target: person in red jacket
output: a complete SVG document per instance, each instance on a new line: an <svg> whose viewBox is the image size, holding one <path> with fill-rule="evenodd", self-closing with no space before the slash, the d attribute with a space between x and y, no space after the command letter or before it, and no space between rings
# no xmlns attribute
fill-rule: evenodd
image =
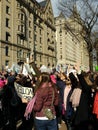
<svg viewBox="0 0 98 130"><path fill-rule="evenodd" d="M94 120L95 124L95 129L98 129L98 74L95 79L95 89L94 87L95 91L95 94L93 106L93 113L95 116L95 122Z"/></svg>
<svg viewBox="0 0 98 130"><path fill-rule="evenodd" d="M40 81L38 87L36 91L37 95L33 110L34 110L35 114L35 126L36 130L57 130L57 124L56 115L55 106L59 105L58 104L58 92L55 85L51 80L50 75L47 73L43 72L43 74L42 72L39 79ZM50 120L45 116L44 109L46 108L51 109L52 113L54 114L54 118ZM51 105L51 104L53 100L53 105Z"/></svg>

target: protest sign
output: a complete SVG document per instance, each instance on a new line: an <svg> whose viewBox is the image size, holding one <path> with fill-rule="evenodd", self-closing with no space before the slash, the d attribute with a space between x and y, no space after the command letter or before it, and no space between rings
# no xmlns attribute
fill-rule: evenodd
<svg viewBox="0 0 98 130"><path fill-rule="evenodd" d="M14 85L15 85L15 89L19 97L22 99L24 98L25 99L28 101L30 101L32 98L34 93L33 92L33 88L27 87L25 87L15 82Z"/></svg>

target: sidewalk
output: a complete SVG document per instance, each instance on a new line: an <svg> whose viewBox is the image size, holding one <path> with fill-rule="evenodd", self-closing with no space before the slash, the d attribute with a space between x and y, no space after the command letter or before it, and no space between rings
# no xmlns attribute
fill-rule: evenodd
<svg viewBox="0 0 98 130"><path fill-rule="evenodd" d="M61 128L60 126L59 130L67 130L66 124L63 122L62 121Z"/></svg>

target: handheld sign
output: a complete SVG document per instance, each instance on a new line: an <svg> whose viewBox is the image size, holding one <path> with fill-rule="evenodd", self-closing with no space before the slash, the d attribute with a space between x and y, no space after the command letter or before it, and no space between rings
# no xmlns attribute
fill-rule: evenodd
<svg viewBox="0 0 98 130"><path fill-rule="evenodd" d="M21 86L23 85L18 84L15 82L14 84L16 92L17 92L18 96L22 99L24 98L25 99L28 101L29 101L33 98L34 94L33 92L33 88L27 87Z"/></svg>

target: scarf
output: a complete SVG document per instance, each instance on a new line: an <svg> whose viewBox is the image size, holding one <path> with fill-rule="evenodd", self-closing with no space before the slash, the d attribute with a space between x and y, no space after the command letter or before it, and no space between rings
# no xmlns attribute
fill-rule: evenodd
<svg viewBox="0 0 98 130"><path fill-rule="evenodd" d="M24 116L26 119L27 121L29 119L33 109L34 105L37 95L37 92L34 97L28 102L25 112Z"/></svg>

